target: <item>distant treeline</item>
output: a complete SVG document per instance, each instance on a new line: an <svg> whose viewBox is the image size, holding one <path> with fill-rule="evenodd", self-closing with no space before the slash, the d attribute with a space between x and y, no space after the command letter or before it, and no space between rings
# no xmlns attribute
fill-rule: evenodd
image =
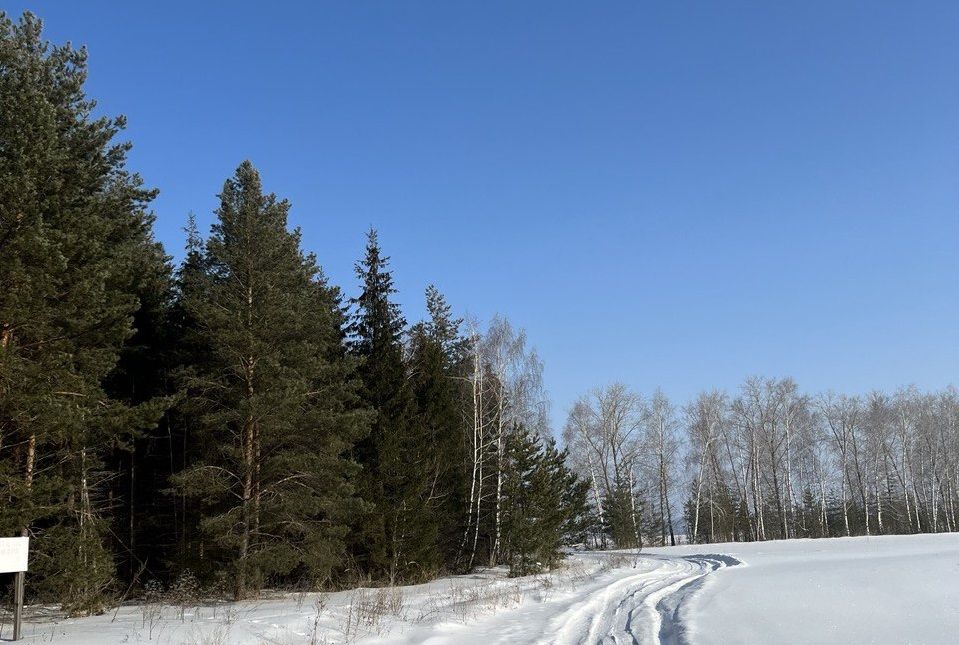
<svg viewBox="0 0 959 645"><path fill-rule="evenodd" d="M581 398L572 409L564 433L571 466L590 483L590 500L601 525L619 526L613 537L617 543L674 543L681 530L692 543L950 531L959 530L959 390L951 388L929 395L908 387L891 395L876 391L864 397L831 394L804 395L792 379L749 378L734 397L719 391L704 392L680 410L658 391L647 401L620 383L596 390ZM596 533L592 541L602 546L610 536L609 531Z"/></svg>
<svg viewBox="0 0 959 645"><path fill-rule="evenodd" d="M83 94L87 71L86 51L44 43L39 20L27 13L18 21L0 15L0 515L0 536L30 535L32 548L28 592L32 599L58 601L75 614L97 609L147 584L171 584L184 575L219 594L245 599L266 586L308 588L427 580L437 574L506 563L517 576L555 565L563 542L583 542L588 521L585 484L572 474L546 428L540 362L506 321L464 325L434 287L425 289L429 319L409 326L394 300L393 279L374 230L369 232L365 256L356 264L358 296L348 299L324 275L286 222L290 203L264 191L254 165L244 161L223 185L215 222L205 237L190 219L185 259L176 269L152 235L151 201L156 193L124 165L131 144L116 141L125 120L91 116L95 104Z"/></svg>

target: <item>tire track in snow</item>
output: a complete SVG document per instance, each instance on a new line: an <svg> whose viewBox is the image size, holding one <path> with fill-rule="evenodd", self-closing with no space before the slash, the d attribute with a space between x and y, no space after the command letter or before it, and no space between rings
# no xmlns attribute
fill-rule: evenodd
<svg viewBox="0 0 959 645"><path fill-rule="evenodd" d="M617 645L687 645L686 631L681 619L681 610L686 602L704 582L705 576L718 569L742 563L734 557L718 554L681 556L645 555L639 557L644 566L641 572L627 575L580 601L573 603L550 624L549 637L539 642L560 645L612 644Z"/></svg>
<svg viewBox="0 0 959 645"><path fill-rule="evenodd" d="M659 645L688 645L687 631L680 614L687 600L693 596L705 583L708 574L721 568L741 565L741 561L734 557L721 554L705 554L701 555L684 556L688 560L697 562L704 567L704 572L682 583L669 594L660 599L656 604L656 610L659 617L659 627L657 637Z"/></svg>

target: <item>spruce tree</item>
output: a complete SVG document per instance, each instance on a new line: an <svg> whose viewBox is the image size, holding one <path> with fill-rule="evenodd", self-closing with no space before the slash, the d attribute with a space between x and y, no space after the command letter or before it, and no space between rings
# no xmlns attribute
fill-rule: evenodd
<svg viewBox="0 0 959 645"><path fill-rule="evenodd" d="M424 531L435 544L428 563L431 569L455 567L464 527L463 519L466 515L466 446L463 433L464 363L465 355L459 329L462 321L453 317L450 307L441 293L432 285L426 289L427 308L430 318L414 327L411 333L411 381L416 403L416 422L420 430L421 452L432 481L425 516L421 521Z"/></svg>
<svg viewBox="0 0 959 645"><path fill-rule="evenodd" d="M353 353L361 360L362 397L375 414L369 436L357 445L355 456L363 468L362 483L363 496L373 509L365 518L355 549L361 565L373 577L386 577L392 582L402 579L425 578L435 564L436 522L430 511L433 471L427 429L418 422L416 404L404 356L403 338L406 322L392 297L395 292L392 276L388 268L389 258L382 255L376 232L369 230L365 258L355 266L363 290L352 302L355 308L350 329Z"/></svg>
<svg viewBox="0 0 959 645"><path fill-rule="evenodd" d="M561 542L568 545L586 544L589 536L601 528L589 502L590 492L590 482L578 476L569 466L569 450L558 451L553 441L547 446L549 459L557 473L557 477L561 482L562 493L563 521L561 528Z"/></svg>
<svg viewBox="0 0 959 645"><path fill-rule="evenodd" d="M200 332L202 322L193 315L192 302L188 301L187 295L201 292L207 279L208 266L203 239L199 231L194 214L190 212L184 231L187 237L184 258L176 270L174 284L175 296L170 310L168 335L170 339L168 350L171 378L179 396L179 402L171 408L165 420L168 434L168 480L176 482L174 475L185 470L203 456L204 452L199 440L207 436L201 429L203 420L192 413L194 406L188 397L187 385L199 373L217 369L212 348ZM173 544L164 553L161 560L171 571L191 571L206 577L218 564L205 557L204 535L200 525L202 519L200 501L181 486L167 486L162 491L173 509L173 517L168 528L172 533Z"/></svg>
<svg viewBox="0 0 959 645"><path fill-rule="evenodd" d="M567 453L557 449L552 439L543 440L539 435L522 426L513 427L506 440L506 466L503 493L503 515L506 561L509 565L511 575L527 575L554 568L562 556L561 547L572 540L579 541L584 528L583 519L586 515L588 486L569 470L566 464Z"/></svg>
<svg viewBox="0 0 959 645"><path fill-rule="evenodd" d="M188 400L184 412L196 421L195 461L174 479L180 493L199 500L207 557L229 572L235 599L246 597L266 584L304 578L314 583L323 582L341 564L349 522L359 507L351 482L356 469L347 454L364 429L365 414L357 405L353 367L343 348L342 316L336 290L329 287L311 255L301 253L299 231L287 231L289 203L263 193L259 173L246 161L224 185L216 222L204 247L203 258L181 273L183 307L194 327L192 342L202 357L184 377Z"/></svg>
<svg viewBox="0 0 959 645"><path fill-rule="evenodd" d="M156 426L136 433L126 441L119 443L106 461L107 469L113 473L110 491L113 509L111 529L119 572L127 583L134 582L138 572L163 560L170 545L173 510L168 497L157 493L168 486L170 446L168 420L163 417ZM151 401L172 403L173 386L169 378L171 354L168 350L174 340L169 325L173 294L172 272L169 258L158 245L145 248L134 271L132 287L140 305L133 318L135 332L125 343L116 366L105 381L104 388L109 395L130 405L138 405Z"/></svg>
<svg viewBox="0 0 959 645"><path fill-rule="evenodd" d="M616 473L612 489L603 499L605 531L615 545L619 548L642 548L642 505L631 485L629 477L622 473Z"/></svg>
<svg viewBox="0 0 959 645"><path fill-rule="evenodd" d="M133 321L139 306L137 280L143 257L158 250L151 238L152 217L146 210L155 193L124 167L130 144L114 141L125 124L124 118L92 117L95 103L83 93L87 74L87 52L43 42L41 21L26 12L18 24L0 13L0 212L0 535L32 535L30 588L42 597L61 600L69 611L96 610L114 575L114 562L106 545L108 482L111 475L104 466L104 458L158 421L163 403L136 397L113 398L104 388L104 380L114 370L125 343L134 332Z"/></svg>
<svg viewBox="0 0 959 645"><path fill-rule="evenodd" d="M505 553L511 575L522 576L538 572L543 565L539 560L540 548L544 538L545 525L542 514L543 507L546 501L544 497L548 492L544 490L543 463L540 438L523 428L515 428L507 437L505 475L503 489L503 521L506 546Z"/></svg>

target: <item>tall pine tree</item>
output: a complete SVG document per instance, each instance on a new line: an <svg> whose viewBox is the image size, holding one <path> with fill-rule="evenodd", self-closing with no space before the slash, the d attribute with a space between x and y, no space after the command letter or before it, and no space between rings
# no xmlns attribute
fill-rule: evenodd
<svg viewBox="0 0 959 645"><path fill-rule="evenodd" d="M30 587L42 597L60 599L69 611L96 610L113 577L114 563L105 543L110 475L103 462L118 446L129 445L136 432L153 426L162 412L162 402L131 397L111 398L103 382L115 368L125 343L134 332L133 319L139 308L137 277L144 256L157 253L151 234L152 217L146 210L155 193L124 168L130 145L114 141L126 122L122 118L92 117L95 103L86 97L87 52L43 42L41 21L26 13L18 24L0 13L0 207L0 535L32 535Z"/></svg>
<svg viewBox="0 0 959 645"><path fill-rule="evenodd" d="M263 193L258 172L246 161L224 185L216 222L205 245L203 260L182 278L184 309L195 326L192 343L202 354L185 381L188 395L187 412L196 420L195 461L175 478L180 493L200 500L207 558L230 571L234 597L245 598L266 583L303 578L315 583L325 581L342 560L349 521L359 507L351 481L356 469L347 454L364 429L365 414L358 406L352 363L344 352L342 329L343 320L337 292L327 285L312 256L301 253L299 231L287 231L288 203Z"/></svg>

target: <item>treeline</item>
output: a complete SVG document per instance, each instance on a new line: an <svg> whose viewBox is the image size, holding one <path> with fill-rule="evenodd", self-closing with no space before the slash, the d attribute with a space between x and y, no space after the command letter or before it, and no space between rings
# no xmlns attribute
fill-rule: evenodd
<svg viewBox="0 0 959 645"><path fill-rule="evenodd" d="M566 456L549 437L540 363L520 332L498 317L485 328L458 319L436 288L426 289L427 320L409 325L396 303L392 274L374 230L369 232L365 255L356 263L357 295L351 299L328 281L287 220L291 204L265 191L255 167L245 161L223 185L212 229L202 236L191 217L184 260L176 268L152 235L151 201L156 194L124 163L131 144L116 141L125 120L93 116L95 103L85 96L86 51L44 43L39 20L27 13L18 23L0 14L0 482L0 536L32 536L28 592L33 599L59 601L72 612L92 611L148 582L189 575L235 599L249 597L266 587L413 582L482 565L507 564L516 575L554 566L563 543L582 541L588 527L587 486L566 466Z"/></svg>
<svg viewBox="0 0 959 645"><path fill-rule="evenodd" d="M911 387L890 394L875 392L865 396L803 394L792 379L749 378L734 397L719 391L704 392L683 408L677 408L659 391L647 401L621 384L590 392L574 406L564 432L574 469L590 483L590 503L619 544L674 543L680 530L693 542L747 541L793 538L959 531L959 389L924 394ZM607 536L598 533L592 540L601 545Z"/></svg>

